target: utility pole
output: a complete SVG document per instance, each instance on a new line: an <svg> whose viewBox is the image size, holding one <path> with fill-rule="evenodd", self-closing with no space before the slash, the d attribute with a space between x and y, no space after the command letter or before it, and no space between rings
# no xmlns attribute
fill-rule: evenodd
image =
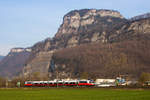
<svg viewBox="0 0 150 100"><path fill-rule="evenodd" d="M58 74L59 74L57 70L57 79L56 81L57 85L57 89L58 87Z"/></svg>

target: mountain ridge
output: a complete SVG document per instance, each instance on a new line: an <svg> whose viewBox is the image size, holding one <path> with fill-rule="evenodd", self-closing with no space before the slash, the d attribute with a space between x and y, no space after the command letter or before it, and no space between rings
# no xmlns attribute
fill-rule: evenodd
<svg viewBox="0 0 150 100"><path fill-rule="evenodd" d="M127 74L137 78L141 73L149 70L149 63L148 57L145 56L150 54L146 49L148 49L150 33L150 18L141 18L137 20L132 21L125 18L117 11L113 10L109 10L103 9L99 10L95 9L84 9L80 10L74 10L68 13L63 17L63 21L58 30L56 34L53 38L48 38L41 42L39 42L32 46L30 51L31 51L27 58L24 60L22 69L22 76L28 79L35 73L40 73L40 77L48 77L52 79L59 77L60 78L78 78L82 76L82 72L93 73L89 74L89 78L95 77L99 78L100 77L104 78L107 77L107 78L112 77L110 78L116 77L121 70L125 70L120 74ZM134 47L138 49L134 51L131 49L129 49ZM91 63L95 61L92 59L95 59L96 63ZM121 69L115 69L116 66ZM140 57L144 59L142 61ZM138 64L133 62L139 62ZM134 74L131 74L133 70ZM141 51L145 50L145 52ZM103 72L105 72L105 76ZM55 68L55 70L52 69Z"/></svg>
<svg viewBox="0 0 150 100"><path fill-rule="evenodd" d="M129 19L129 20L134 21L142 19L150 18L150 12L148 13L143 14L136 16L135 16Z"/></svg>
<svg viewBox="0 0 150 100"><path fill-rule="evenodd" d="M30 50L29 48L12 48L8 54L8 55L3 58L0 62L0 76L2 77L6 77L10 79L16 76L20 76L18 75L20 74L22 70L26 60L27 60L29 56L31 51Z"/></svg>

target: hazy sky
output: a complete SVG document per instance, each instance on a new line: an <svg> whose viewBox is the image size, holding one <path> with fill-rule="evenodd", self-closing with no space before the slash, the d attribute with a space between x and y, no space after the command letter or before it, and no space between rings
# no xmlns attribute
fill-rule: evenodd
<svg viewBox="0 0 150 100"><path fill-rule="evenodd" d="M31 46L37 42L43 40L48 37L53 37L61 23L62 23L62 19L65 14L70 11L76 9L90 8L103 9L112 9L117 10L123 15L127 18L141 14L145 13L150 12L150 8L149 3L150 5L150 0L0 0L0 55L5 55L9 52L10 48L17 47L26 47Z"/></svg>

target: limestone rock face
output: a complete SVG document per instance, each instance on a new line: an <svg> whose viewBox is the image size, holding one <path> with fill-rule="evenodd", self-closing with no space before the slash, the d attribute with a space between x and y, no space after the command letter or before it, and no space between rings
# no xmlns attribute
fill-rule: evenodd
<svg viewBox="0 0 150 100"><path fill-rule="evenodd" d="M12 48L10 52L13 53L26 52L31 52L31 49L29 48Z"/></svg>
<svg viewBox="0 0 150 100"><path fill-rule="evenodd" d="M70 33L77 32L78 29L80 25L80 17L79 13L75 12L76 13L72 16L67 16L67 14L64 18L63 24L62 24L57 33L56 36L59 36L61 34L66 34Z"/></svg>
<svg viewBox="0 0 150 100"><path fill-rule="evenodd" d="M144 21L139 21L131 23L130 27L129 27L128 31L133 30L143 34L148 33L150 32L150 20L142 20Z"/></svg>
<svg viewBox="0 0 150 100"><path fill-rule="evenodd" d="M113 34L110 34L109 39L110 42L121 41L127 40L131 40L132 38L136 37L136 39L141 38L141 36L146 36L145 39L149 39L147 35L149 35L150 33L150 18L144 19L146 18L135 21L130 21L121 26L115 30L112 31Z"/></svg>
<svg viewBox="0 0 150 100"><path fill-rule="evenodd" d="M79 38L76 36L73 37L69 39L67 44L68 46L69 47L73 47L78 45Z"/></svg>
<svg viewBox="0 0 150 100"><path fill-rule="evenodd" d="M44 76L48 75L48 72L50 64L51 57L53 53L54 52L50 51L48 52L41 52L37 53L35 57L31 60L31 62L26 65L23 70L23 74L25 77L29 77L29 75L33 75L33 74L38 72L39 74L40 72L41 77Z"/></svg>
<svg viewBox="0 0 150 100"><path fill-rule="evenodd" d="M60 36L64 34L66 34L77 33L79 28L82 26L90 25L96 23L94 22L98 22L97 21L96 17L100 18L101 17L112 17L124 19L124 18L119 12L111 10L104 10L88 9L84 9L82 10L75 10L70 12L64 16L63 22L61 26L56 34L56 37ZM111 19L108 20L111 21Z"/></svg>

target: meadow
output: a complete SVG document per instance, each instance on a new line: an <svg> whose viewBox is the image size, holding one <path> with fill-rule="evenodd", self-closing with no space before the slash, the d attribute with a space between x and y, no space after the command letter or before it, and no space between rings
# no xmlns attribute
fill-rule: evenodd
<svg viewBox="0 0 150 100"><path fill-rule="evenodd" d="M9 88L11 89L0 89L0 100L150 100L150 90L140 89L110 89L92 88L27 88L15 89Z"/></svg>

